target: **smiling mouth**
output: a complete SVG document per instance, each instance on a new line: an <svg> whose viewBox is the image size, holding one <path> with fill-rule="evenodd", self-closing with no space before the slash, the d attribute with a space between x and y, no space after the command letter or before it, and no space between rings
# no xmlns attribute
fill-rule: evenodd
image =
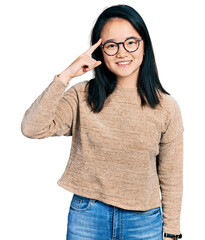
<svg viewBox="0 0 205 240"><path fill-rule="evenodd" d="M131 64L132 60L128 61L124 61L118 62L116 64L119 66L129 66Z"/></svg>

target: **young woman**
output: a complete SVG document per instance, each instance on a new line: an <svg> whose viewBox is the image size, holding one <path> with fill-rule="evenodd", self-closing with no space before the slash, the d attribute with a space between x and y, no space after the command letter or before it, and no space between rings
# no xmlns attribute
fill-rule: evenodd
<svg viewBox="0 0 205 240"><path fill-rule="evenodd" d="M159 79L150 37L146 26L143 20L136 10L126 5L117 5L105 9L98 18L93 28L91 36L91 47L81 55L60 74L56 74L53 80L25 113L21 125L22 133L29 138L45 138L51 136L72 136L72 143L69 161L62 176L58 181L58 185L74 193L69 209L67 229L67 239L72 240L115 240L125 240L144 239L148 240L177 239L183 237L180 233L180 218L183 184L183 134L184 130L180 108L177 102L162 86ZM77 83L65 91L71 80L93 69L96 76L92 79Z"/></svg>

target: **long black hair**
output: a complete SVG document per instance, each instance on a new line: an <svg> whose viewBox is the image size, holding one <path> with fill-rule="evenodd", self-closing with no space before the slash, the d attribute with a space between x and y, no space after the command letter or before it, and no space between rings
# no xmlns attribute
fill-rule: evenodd
<svg viewBox="0 0 205 240"><path fill-rule="evenodd" d="M141 107L147 104L152 108L161 103L157 94L158 92L160 96L160 91L169 95L171 95L165 91L161 84L159 80L157 67L156 64L152 45L148 30L142 18L137 11L133 8L127 5L120 4L112 6L104 10L97 19L91 32L91 45L95 44L99 40L101 36L101 32L104 25L112 18L120 18L128 20L140 35L144 42L144 54L142 63L139 70L137 85L137 90L139 94L141 101ZM117 79L115 74L113 73L106 67L101 49L98 47L92 54L92 58L99 60L103 63L96 68L94 70L95 77L89 81L85 86L88 87L88 91L87 102L91 107L91 111L95 112L99 112L102 110L104 103L106 99L114 90L117 84Z"/></svg>

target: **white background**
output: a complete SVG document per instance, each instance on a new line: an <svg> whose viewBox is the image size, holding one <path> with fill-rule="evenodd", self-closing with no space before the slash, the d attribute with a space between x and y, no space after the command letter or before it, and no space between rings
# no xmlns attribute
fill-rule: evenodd
<svg viewBox="0 0 205 240"><path fill-rule="evenodd" d="M138 11L144 20L150 34L155 54L160 80L163 86L178 102L182 111L184 126L184 189L181 219L181 230L185 240L204 239L204 207L205 199L203 182L205 182L204 164L205 156L204 125L205 119L204 114L204 62L205 46L204 25L205 19L203 1L166 1L162 0L108 1L88 1L43 0L27 1L19 0L1 2L0 7L1 37L0 51L1 91L0 95L1 113L1 133L0 188L1 192L0 203L0 239L39 240L64 240L66 235L67 221L67 215L73 193L67 191L57 185L57 181L61 176L67 163L70 151L71 137L52 137L45 139L29 139L22 135L20 125L24 113L31 104L50 83L56 74L62 71L81 54L89 48L90 32L99 14L107 7L121 3L130 5ZM92 71L72 80L70 86L80 81L89 80L92 76Z"/></svg>

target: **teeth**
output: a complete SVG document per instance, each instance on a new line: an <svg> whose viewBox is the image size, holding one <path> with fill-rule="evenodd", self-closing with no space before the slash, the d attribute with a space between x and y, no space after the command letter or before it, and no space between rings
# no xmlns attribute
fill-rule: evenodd
<svg viewBox="0 0 205 240"><path fill-rule="evenodd" d="M120 62L116 64L123 65L130 63L130 61L126 61L128 62Z"/></svg>

